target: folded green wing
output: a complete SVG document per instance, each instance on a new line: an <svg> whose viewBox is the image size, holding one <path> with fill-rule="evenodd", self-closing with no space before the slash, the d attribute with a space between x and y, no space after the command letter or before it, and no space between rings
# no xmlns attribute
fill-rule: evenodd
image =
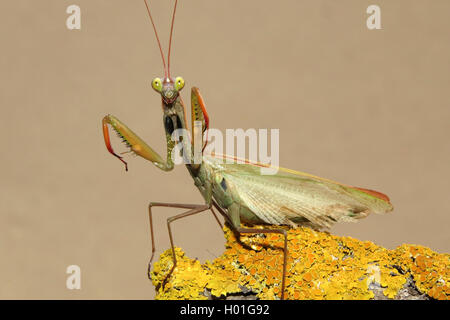
<svg viewBox="0 0 450 320"><path fill-rule="evenodd" d="M226 156L204 155L204 163L209 166L214 174L222 176L235 201L239 201L241 205L245 206L266 223L281 225L279 224L295 225L302 222L309 222L320 227L330 227L334 222L351 221L365 217L371 213L385 213L394 209L386 196L374 191L352 187L304 173L282 168L274 175L260 175L261 164L248 162L244 164L223 162Z"/></svg>

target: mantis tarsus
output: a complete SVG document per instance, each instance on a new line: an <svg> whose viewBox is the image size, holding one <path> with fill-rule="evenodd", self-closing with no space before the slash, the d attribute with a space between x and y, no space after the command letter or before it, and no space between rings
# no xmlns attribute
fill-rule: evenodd
<svg viewBox="0 0 450 320"><path fill-rule="evenodd" d="M366 189L353 187L307 174L287 169L279 168L275 175L261 175L259 168L264 164L247 161L243 164L224 163L225 156L202 154L200 163L189 162L186 166L196 185L205 200L205 204L183 204L152 202L148 206L152 245L152 252L148 269L148 275L155 251L152 211L152 207L168 207L186 209L187 211L169 218L167 224L173 256L173 265L165 281L169 278L176 266L176 260L171 225L173 221L208 210L212 212L218 224L223 227L213 208L218 210L229 224L238 234L253 233L280 233L284 238L283 257L283 275L281 281L281 299L284 298L286 271L286 263L288 251L286 230L269 228L257 229L241 227L241 222L251 225L258 224L297 226L304 223L318 227L330 227L333 223L343 221L354 221L371 213L385 213L393 209L388 197L381 193ZM178 0L175 1L171 25L167 64L147 1L144 0L149 18L152 24L164 66L164 78L153 78L152 88L161 95L167 150L166 161L122 122L112 115L105 116L102 121L104 138L108 151L122 161L128 171L127 164L122 157L114 152L110 142L108 125L112 127L130 149L134 153L149 161L162 170L169 171L175 167L171 156L175 143L171 138L175 129L188 129L185 108L179 93L184 87L183 77L172 78L170 72L170 54L175 14ZM194 121L201 121L203 135L209 128L209 119L202 96L197 88L193 87L191 91L191 106L192 138L194 134ZM187 145L194 143L186 139L182 139L184 150L191 150ZM207 141L202 141L203 150ZM193 153L186 155L192 159Z"/></svg>

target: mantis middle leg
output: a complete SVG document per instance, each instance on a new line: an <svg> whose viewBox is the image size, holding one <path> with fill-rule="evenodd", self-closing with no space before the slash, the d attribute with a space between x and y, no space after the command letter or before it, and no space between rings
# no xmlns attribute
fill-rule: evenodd
<svg viewBox="0 0 450 320"><path fill-rule="evenodd" d="M222 224L214 211L211 206L206 204L202 205L190 204L163 203L158 202L151 202L148 207L149 211L149 218L151 234L152 248L152 252L151 257L149 261L147 273L150 280L151 276L151 266L155 251L155 246L153 225L152 212L152 207L163 207L178 208L189 209L188 211L168 218L167 223L172 253L173 261L173 265L171 269L165 279L162 285L164 286L167 281L170 277L172 273L175 268L177 263L176 258L173 239L172 231L170 225L174 221L186 217L199 213L203 212L210 209L221 229L223 228Z"/></svg>

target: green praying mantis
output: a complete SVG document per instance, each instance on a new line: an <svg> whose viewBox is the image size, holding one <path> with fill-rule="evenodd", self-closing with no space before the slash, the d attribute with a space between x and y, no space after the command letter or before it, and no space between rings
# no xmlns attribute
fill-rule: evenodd
<svg viewBox="0 0 450 320"><path fill-rule="evenodd" d="M355 221L372 213L386 213L393 209L389 199L386 195L372 190L354 187L304 173L277 167L277 173L272 175L261 175L260 168L268 165L246 160L244 163L232 163L223 161L231 158L225 155L207 154L203 152L207 143L207 132L209 128L209 117L202 97L197 87L191 89L191 119L192 137L196 134L195 130L201 130L202 138L201 161L193 161L192 151L193 139L182 139L184 154L189 160L186 167L204 199L204 204L187 204L151 202L148 207L152 246L152 251L148 269L149 276L155 249L152 213L154 207L168 207L184 209L183 213L167 218L167 224L173 258L173 265L166 278L166 282L177 266L171 224L176 220L210 210L221 228L222 225L214 209L217 209L237 234L262 234L275 233L284 237L283 256L283 266L280 295L284 298L287 258L288 252L287 231L283 228L256 228L242 227L241 222L247 226L256 225L270 225L275 226L286 225L293 228L305 224L320 228L327 228L336 222L347 221ZM154 78L151 84L153 89L161 95L164 125L167 147L166 161L121 121L113 115L106 115L102 121L104 139L108 151L123 162L127 171L127 164L120 155L116 154L111 145L109 134L109 126L120 136L131 152L151 162L161 170L170 171L175 167L172 158L175 145L172 135L175 130L180 129L188 130L186 112L180 93L185 83L182 77L172 77L170 71L170 56L174 21L178 0L175 0L170 32L168 53L166 62L156 28L147 1L143 0L152 25L163 61L164 71L164 78ZM194 123L201 123L201 126L194 126Z"/></svg>

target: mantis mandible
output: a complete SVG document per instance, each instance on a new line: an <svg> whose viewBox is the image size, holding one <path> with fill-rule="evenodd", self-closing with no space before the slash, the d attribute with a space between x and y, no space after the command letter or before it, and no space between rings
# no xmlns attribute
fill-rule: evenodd
<svg viewBox="0 0 450 320"><path fill-rule="evenodd" d="M166 278L170 277L177 264L171 227L172 221L210 210L221 228L222 225L213 208L218 210L237 234L276 233L284 237L283 256L283 275L281 281L281 299L284 298L286 271L286 264L288 252L286 230L269 228L262 229L243 227L241 223L248 225L264 224L269 225L286 225L294 228L305 223L320 228L327 228L336 222L347 221L355 221L372 213L386 213L393 209L388 197L376 191L350 186L304 173L281 168L273 175L261 175L259 168L266 165L246 160L245 163L225 163L226 155L202 154L200 163L188 162L186 167L204 199L204 204L184 204L157 202L150 202L148 208L152 246L152 252L148 267L149 276L155 250L152 214L154 207L168 207L186 209L183 213L167 218L167 224L173 258L173 265ZM144 0L145 5L154 31L161 55L164 68L164 78L153 78L151 86L161 96L164 126L167 146L166 161L121 121L113 115L106 115L102 121L104 139L108 151L123 162L127 171L127 164L122 157L114 152L109 137L109 125L121 137L130 151L151 162L161 170L170 171L175 167L171 156L175 145L172 136L175 129L188 129L185 109L180 93L185 83L182 77L172 77L170 71L170 56L174 21L178 0L175 0L170 32L169 45L166 63L161 45L148 3ZM194 121L201 121L201 130L204 137L209 129L209 117L202 97L197 87L191 89L191 107L192 137L194 137ZM193 141L182 139L183 150L192 150ZM201 141L204 150L208 138ZM192 160L193 154L186 154Z"/></svg>

